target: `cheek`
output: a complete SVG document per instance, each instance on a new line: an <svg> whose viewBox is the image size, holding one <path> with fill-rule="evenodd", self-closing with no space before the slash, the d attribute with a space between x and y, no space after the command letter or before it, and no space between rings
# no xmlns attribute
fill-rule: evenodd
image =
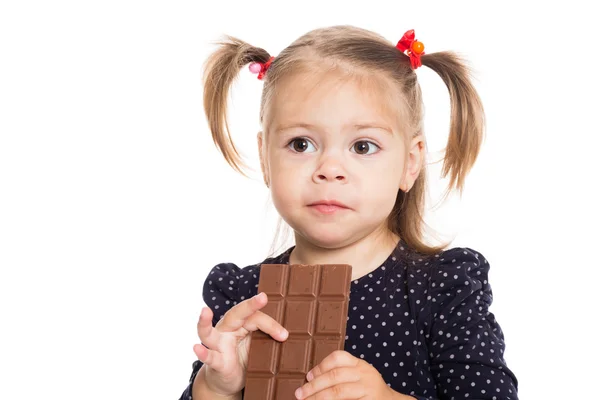
<svg viewBox="0 0 600 400"><path fill-rule="evenodd" d="M300 212L305 204L311 197L311 180L313 167L306 163L301 163L288 159L284 161L278 161L275 157L272 159L271 178L271 196L273 204L281 216L286 220L293 218L296 213Z"/></svg>
<svg viewBox="0 0 600 400"><path fill-rule="evenodd" d="M283 150L279 149L274 152L272 152L269 160L271 180L272 179L282 185L292 186L296 185L303 180L311 177L311 172L314 167L308 162L299 158L296 158L292 155L288 154Z"/></svg>
<svg viewBox="0 0 600 400"><path fill-rule="evenodd" d="M384 163L366 171L363 175L361 180L363 185L370 190L374 190L378 192L382 192L383 197L387 197L392 192L399 188L401 180L401 170L395 166L388 163Z"/></svg>
<svg viewBox="0 0 600 400"><path fill-rule="evenodd" d="M366 208L371 210L371 215L380 217L389 215L393 208L397 198L398 194L397 188L387 186L387 187L379 189L371 188L373 195L366 197L365 196Z"/></svg>
<svg viewBox="0 0 600 400"><path fill-rule="evenodd" d="M369 212L374 216L379 216L389 214L392 210L397 198L400 182L400 176L399 172L393 173L388 169L375 174L370 174L369 179L364 179L362 183L362 188L358 191L369 195L361 195L363 203L366 207L365 211Z"/></svg>
<svg viewBox="0 0 600 400"><path fill-rule="evenodd" d="M275 179L271 187L271 198L273 205L279 214L284 220L288 221L300 207L301 203L300 199L302 198L300 191L295 185L287 185L285 180L279 180Z"/></svg>
<svg viewBox="0 0 600 400"><path fill-rule="evenodd" d="M282 215L287 214L285 210L297 205L301 198L301 190L303 186L298 183L303 180L297 168L291 168L283 164L274 162L270 170L271 182L270 188L273 204Z"/></svg>

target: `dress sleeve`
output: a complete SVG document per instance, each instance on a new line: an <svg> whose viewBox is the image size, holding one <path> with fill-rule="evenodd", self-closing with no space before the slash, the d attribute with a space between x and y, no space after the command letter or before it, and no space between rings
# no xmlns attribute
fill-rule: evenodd
<svg viewBox="0 0 600 400"><path fill-rule="evenodd" d="M493 299L492 289L488 281L489 263L480 253L468 248L454 248L442 252L432 266L429 284L428 303L430 307L428 341L428 346L431 372L436 381L437 396L441 399L518 399L518 381L513 372L508 368L503 356L505 349L504 335L493 313L488 311Z"/></svg>
<svg viewBox="0 0 600 400"><path fill-rule="evenodd" d="M213 326L215 326L218 322L230 308L237 304L238 300L239 286L239 280L241 273L241 269L233 263L223 263L215 266L209 273L203 285L203 301L213 312ZM192 400L192 387L196 376L203 364L200 360L195 360L192 365L192 371L187 388L183 392L179 400Z"/></svg>

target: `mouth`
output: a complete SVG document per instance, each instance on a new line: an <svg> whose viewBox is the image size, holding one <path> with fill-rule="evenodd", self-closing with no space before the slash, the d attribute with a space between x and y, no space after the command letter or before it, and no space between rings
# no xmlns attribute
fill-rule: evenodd
<svg viewBox="0 0 600 400"><path fill-rule="evenodd" d="M314 210L319 213L324 214L332 214L346 210L350 210L350 208L344 204L338 201L334 200L322 200L324 201L319 201L312 203L308 205L309 208Z"/></svg>

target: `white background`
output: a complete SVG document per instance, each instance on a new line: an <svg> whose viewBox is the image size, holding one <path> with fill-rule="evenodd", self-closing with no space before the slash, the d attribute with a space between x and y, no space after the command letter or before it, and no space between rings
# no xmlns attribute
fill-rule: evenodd
<svg viewBox="0 0 600 400"><path fill-rule="evenodd" d="M212 143L202 108L201 66L219 36L229 33L276 55L301 34L324 25L351 24L377 31L395 44L405 31L413 28L428 52L455 50L470 59L476 84L487 111L487 137L462 199L456 196L428 214L428 223L446 238L457 237L453 244L479 250L491 263L490 281L495 295L492 310L505 332L507 365L518 375L521 399L593 398L598 370L598 205L598 63L598 30L594 11L582 1L564 3L379 1L357 2L277 2L121 1L2 1L0 9L0 399L177 399L186 386L191 370L203 281L210 268L222 261L245 266L265 259L277 220L258 172L248 180L230 169ZM261 82L244 67L232 93L231 124L236 142L258 170L256 139ZM439 158L448 136L449 102L445 84L429 69L416 71L423 88L431 162ZM435 203L448 181L439 178L441 163L430 166L431 204Z"/></svg>

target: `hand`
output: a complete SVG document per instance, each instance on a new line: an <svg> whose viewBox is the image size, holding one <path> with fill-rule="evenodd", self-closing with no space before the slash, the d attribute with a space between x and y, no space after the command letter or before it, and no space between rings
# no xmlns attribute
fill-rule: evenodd
<svg viewBox="0 0 600 400"><path fill-rule="evenodd" d="M206 347L201 344L194 345L194 351L200 361L205 364L205 387L213 393L222 396L230 396L240 392L244 386L252 331L260 330L277 340L282 341L288 338L288 333L278 322L268 315L260 311L268 302L266 294L262 293L243 301L231 308L218 323L215 327L212 326L213 312L208 306L202 309L197 327L199 339Z"/></svg>
<svg viewBox="0 0 600 400"><path fill-rule="evenodd" d="M381 375L373 366L361 359L355 357L347 352L339 350L333 352L307 374L308 383L304 384L296 393L297 399L314 400L354 399L369 400L381 400L392 399L400 395L387 386Z"/></svg>

